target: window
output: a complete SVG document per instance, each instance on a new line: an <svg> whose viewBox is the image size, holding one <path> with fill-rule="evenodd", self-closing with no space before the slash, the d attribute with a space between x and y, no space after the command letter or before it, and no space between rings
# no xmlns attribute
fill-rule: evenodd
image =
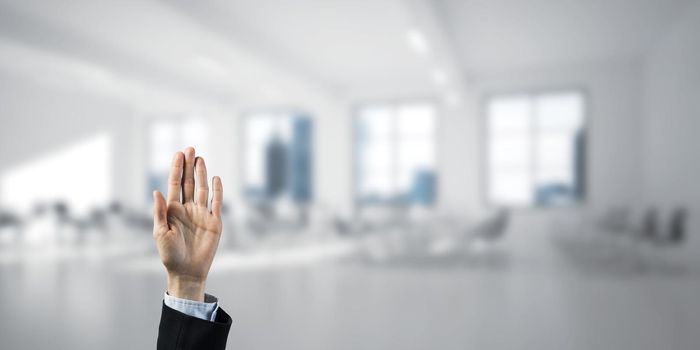
<svg viewBox="0 0 700 350"><path fill-rule="evenodd" d="M382 104L368 105L360 108L355 118L355 144L356 166L355 193L357 204L416 204L429 205L434 202L436 189L435 160L435 151L436 109L431 103L405 103L403 104Z"/></svg>
<svg viewBox="0 0 700 350"><path fill-rule="evenodd" d="M175 152L189 146L195 147L198 155L207 156L208 147L209 125L205 120L198 118L175 118L169 118L155 119L149 122L149 144L150 156L148 162L148 172L147 179L148 183L146 196L148 200L152 199L151 190L157 189L167 196L167 186L168 176L172 163L173 156Z"/></svg>
<svg viewBox="0 0 700 350"><path fill-rule="evenodd" d="M111 182L112 141L109 134L101 133L29 159L24 163L4 171L0 177L0 203L5 206L21 212L28 212L36 205L46 204L57 201L66 204L72 212L80 214L88 213L91 209L105 204L112 199Z"/></svg>
<svg viewBox="0 0 700 350"><path fill-rule="evenodd" d="M488 174L487 196L490 203L498 205L551 206L574 204L582 201L585 195L585 158L584 97L580 92L567 90L547 93L500 95L488 99L486 109L487 145L486 165Z"/></svg>
<svg viewBox="0 0 700 350"><path fill-rule="evenodd" d="M258 202L270 202L280 199L288 199L297 204L305 204L310 202L312 198L312 147L313 125L311 118L301 113L281 112L259 112L249 115L245 120L244 131L245 153L244 194L247 200Z"/></svg>

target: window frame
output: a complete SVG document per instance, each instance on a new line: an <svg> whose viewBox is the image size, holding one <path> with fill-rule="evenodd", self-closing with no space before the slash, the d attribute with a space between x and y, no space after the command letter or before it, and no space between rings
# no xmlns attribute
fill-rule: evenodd
<svg viewBox="0 0 700 350"><path fill-rule="evenodd" d="M517 89L510 89L494 90L482 93L478 109L479 123L478 129L481 136L479 142L480 150L479 155L481 168L479 174L481 178L480 202L487 208L502 208L532 210L555 210L576 209L586 207L589 201L591 192L590 185L591 164L590 160L591 130L592 119L591 106L591 96L589 90L582 84L567 85L544 87L536 87ZM583 182L584 192L582 197L577 202L565 205L546 206L533 203L529 204L518 204L496 203L490 198L489 189L491 182L491 173L489 165L490 143L489 115L488 110L491 101L503 97L522 95L534 100L539 96L558 93L576 93L581 97L583 102L582 111L583 121L581 125L581 129L586 137L584 161L584 177ZM534 174L535 161L530 163L530 172Z"/></svg>
<svg viewBox="0 0 700 350"><path fill-rule="evenodd" d="M434 120L435 126L432 134L433 146L433 165L436 183L433 203L424 207L429 208L437 208L440 197L439 184L440 163L439 138L441 131L441 118L443 110L441 105L436 98L423 96L415 97L389 98L366 99L359 102L352 103L350 109L350 125L351 134L350 147L352 167L351 176L351 192L353 208L358 209L369 207L391 207L397 205L389 200L371 204L363 204L359 191L360 156L356 123L360 113L365 108L375 106L390 106L393 112L403 105L422 104L429 104L435 111ZM396 164L392 164L392 172L396 172L397 168ZM396 139L391 141L396 144Z"/></svg>

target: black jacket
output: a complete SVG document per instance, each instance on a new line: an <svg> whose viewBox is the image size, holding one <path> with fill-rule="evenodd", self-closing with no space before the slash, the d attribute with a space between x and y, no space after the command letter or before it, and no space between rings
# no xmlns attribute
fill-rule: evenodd
<svg viewBox="0 0 700 350"><path fill-rule="evenodd" d="M223 309L219 308L213 322L204 320L184 314L169 307L163 303L157 343L157 350L173 350L208 349L225 350L228 335L232 322L231 318Z"/></svg>

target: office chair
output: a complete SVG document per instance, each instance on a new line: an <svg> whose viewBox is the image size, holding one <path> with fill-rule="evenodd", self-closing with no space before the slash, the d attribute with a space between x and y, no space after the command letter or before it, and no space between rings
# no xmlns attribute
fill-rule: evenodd
<svg viewBox="0 0 700 350"><path fill-rule="evenodd" d="M467 248L469 253L479 253L493 249L493 245L505 235L508 227L510 214L506 209L499 209L491 216L485 219L472 228L467 237Z"/></svg>

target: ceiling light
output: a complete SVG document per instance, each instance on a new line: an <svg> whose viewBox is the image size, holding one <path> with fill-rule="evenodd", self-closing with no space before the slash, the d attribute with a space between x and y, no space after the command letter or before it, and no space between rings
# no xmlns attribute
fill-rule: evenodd
<svg viewBox="0 0 700 350"><path fill-rule="evenodd" d="M406 34L407 36L407 40L410 45L418 54L423 55L427 55L430 50L428 43L423 33L419 30L414 28L415 29L409 29Z"/></svg>

